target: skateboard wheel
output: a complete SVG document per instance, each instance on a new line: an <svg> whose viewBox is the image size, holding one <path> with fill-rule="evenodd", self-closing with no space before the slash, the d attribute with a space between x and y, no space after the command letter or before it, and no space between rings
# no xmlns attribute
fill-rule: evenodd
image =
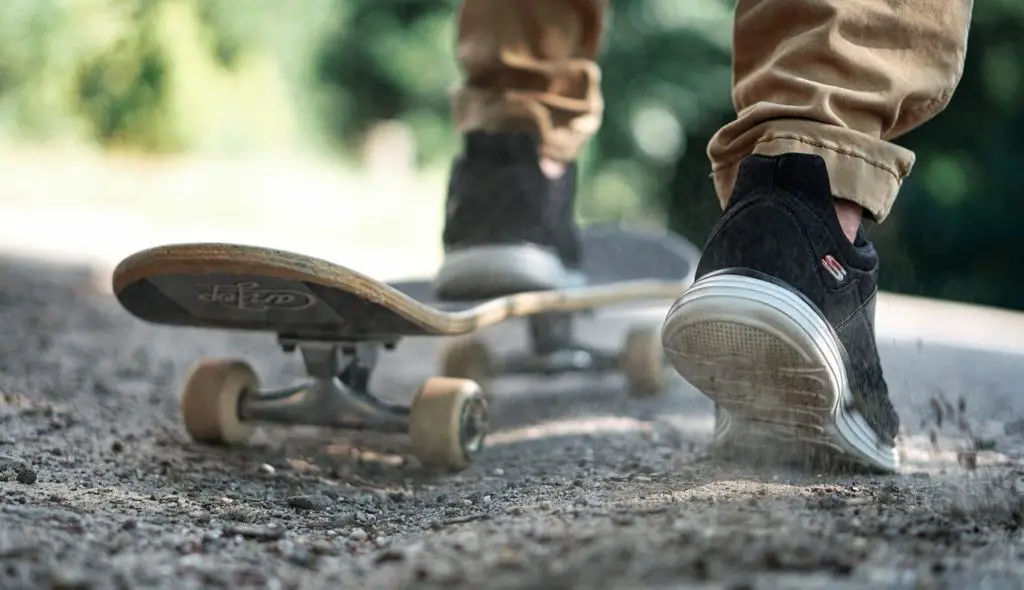
<svg viewBox="0 0 1024 590"><path fill-rule="evenodd" d="M620 367L626 379L631 395L646 396L661 392L666 387L666 379L663 358L663 347L659 331L654 328L645 326L632 328L627 335L620 356Z"/></svg>
<svg viewBox="0 0 1024 590"><path fill-rule="evenodd" d="M259 387L259 379L251 367L246 363L240 361L213 359L204 359L193 366L182 393L181 408L185 429L195 442L210 444L235 445L244 444L253 433L253 426L242 421L239 412L239 405L243 395L250 391L255 392Z"/></svg>
<svg viewBox="0 0 1024 590"><path fill-rule="evenodd" d="M426 380L416 393L411 404L409 420L409 435L414 454L425 465L459 471L469 466L473 458L482 449L488 426L487 404L480 386L472 380L447 377L433 377Z"/></svg>
<svg viewBox="0 0 1024 590"><path fill-rule="evenodd" d="M448 343L442 351L441 356L441 372L442 376L473 380L482 388L486 390L494 375L493 364L493 357L490 347L483 339L471 336L457 338Z"/></svg>

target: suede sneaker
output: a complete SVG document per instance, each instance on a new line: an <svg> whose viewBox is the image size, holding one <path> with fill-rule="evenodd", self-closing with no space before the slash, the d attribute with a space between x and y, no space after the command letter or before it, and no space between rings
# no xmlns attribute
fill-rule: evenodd
<svg viewBox="0 0 1024 590"><path fill-rule="evenodd" d="M561 288L581 282L579 232L574 220L576 165L569 165L563 177L550 180L540 169L537 137L530 134L473 132L466 135L463 154L454 162L449 183L443 239L444 260L432 284L438 297L449 300L489 298L516 292Z"/></svg>
<svg viewBox="0 0 1024 590"><path fill-rule="evenodd" d="M749 156L741 165L731 202L709 237L692 286L671 306L661 332L666 354L678 373L717 404L713 449L727 458L799 464L806 468L895 472L900 466L895 441L900 422L889 397L876 346L874 322L879 256L861 231L853 244L844 234L837 218L825 162L814 154L787 154L779 156Z"/></svg>

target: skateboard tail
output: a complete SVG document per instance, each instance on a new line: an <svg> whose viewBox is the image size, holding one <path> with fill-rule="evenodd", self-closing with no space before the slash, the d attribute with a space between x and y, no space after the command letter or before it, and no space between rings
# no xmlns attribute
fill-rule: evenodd
<svg viewBox="0 0 1024 590"><path fill-rule="evenodd" d="M430 335L439 319L437 310L424 306L392 287L349 269L318 259L270 249L228 244L178 244L144 250L125 259L114 271L113 292L122 306L136 317L148 322L167 325L265 331L302 338L334 340L356 340L379 336Z"/></svg>

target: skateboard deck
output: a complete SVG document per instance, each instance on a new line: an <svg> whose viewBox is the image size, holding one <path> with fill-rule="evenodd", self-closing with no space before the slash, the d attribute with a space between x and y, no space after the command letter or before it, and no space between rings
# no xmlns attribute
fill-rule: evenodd
<svg viewBox="0 0 1024 590"><path fill-rule="evenodd" d="M553 312L570 312L640 300L675 299L691 281L700 252L685 239L667 232L630 230L610 226L596 226L582 231L585 286L554 290L518 293L480 301L439 301L432 295L429 280L382 282L344 266L297 253L254 246L216 243L199 243L159 246L138 252L124 259L113 272L113 292L123 307L138 318L153 323L181 326L275 332L282 338L298 341L384 341L403 336L459 336L513 318Z"/></svg>

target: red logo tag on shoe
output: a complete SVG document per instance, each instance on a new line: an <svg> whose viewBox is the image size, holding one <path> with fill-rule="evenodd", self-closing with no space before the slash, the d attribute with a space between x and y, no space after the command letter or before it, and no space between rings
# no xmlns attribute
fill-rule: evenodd
<svg viewBox="0 0 1024 590"><path fill-rule="evenodd" d="M838 281L842 281L847 277L847 272L837 259L828 253L821 260L822 266Z"/></svg>

